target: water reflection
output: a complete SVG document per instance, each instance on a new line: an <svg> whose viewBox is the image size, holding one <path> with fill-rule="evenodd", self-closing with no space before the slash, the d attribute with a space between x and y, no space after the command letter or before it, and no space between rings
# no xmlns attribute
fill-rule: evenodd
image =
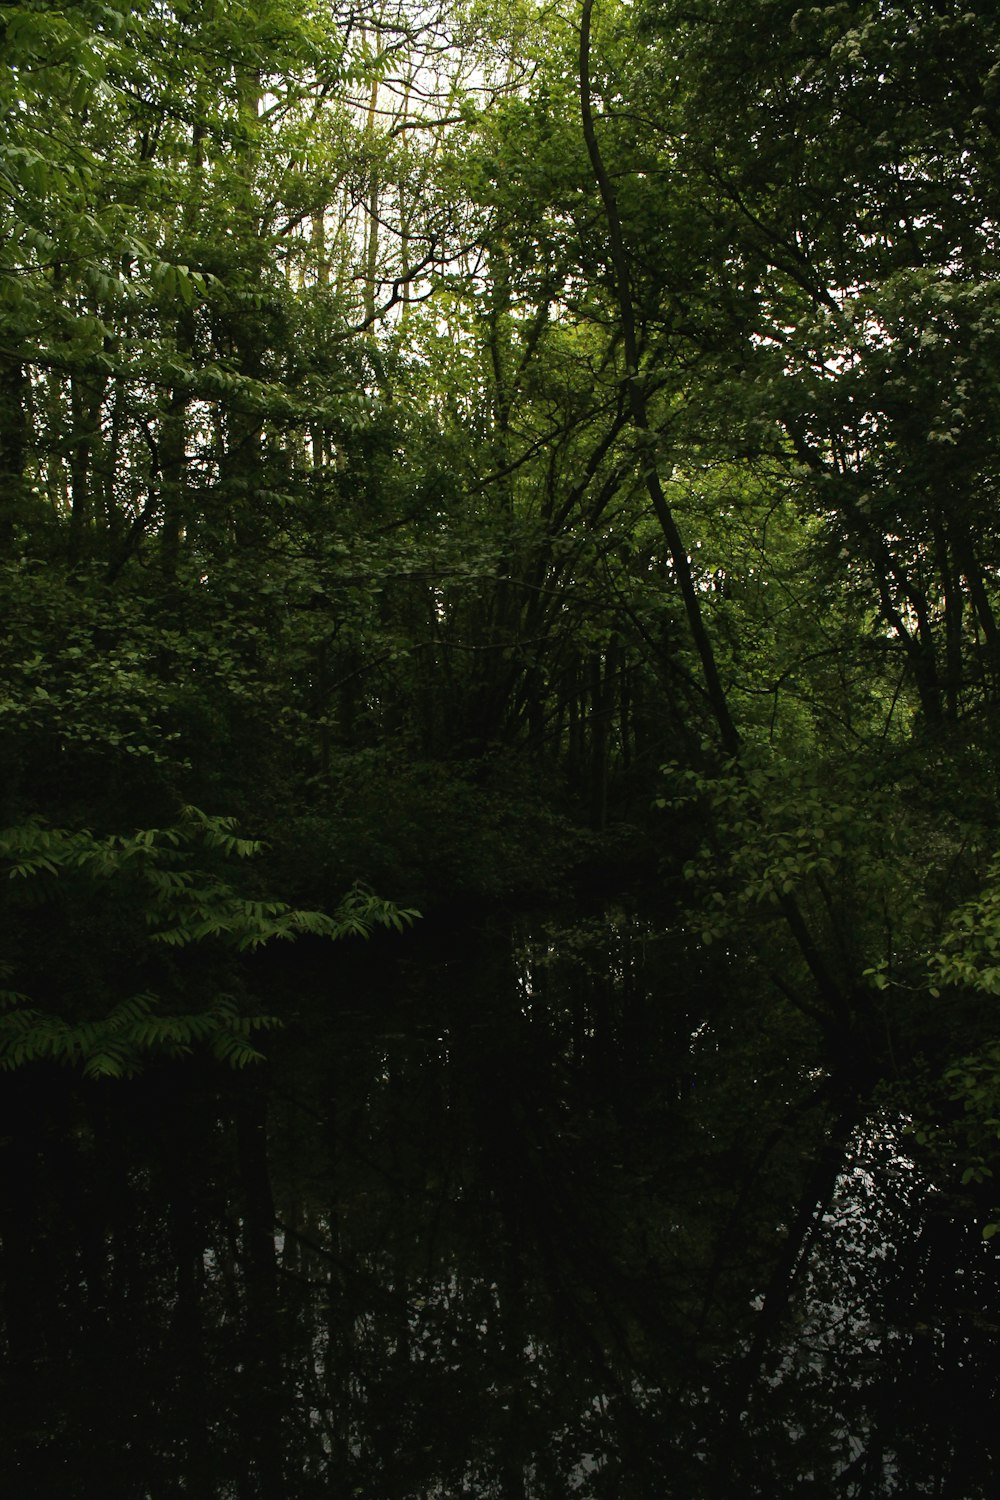
<svg viewBox="0 0 1000 1500"><path fill-rule="evenodd" d="M264 1078L164 1072L130 1085L74 1088L59 1074L13 1076L3 1082L5 1446L13 1493L125 1500L191 1495L201 1500L307 1500L362 1496L367 1500L631 1500L728 1497L934 1495L970 1500L993 1493L998 1314L991 1258L973 1228L950 1220L906 1158L895 1118L865 1111L846 1081L827 1075L796 1018L741 1004L697 958L622 922L611 932L598 920L562 941L550 930L511 943L509 931L421 935L381 965L275 979L300 1013Z"/></svg>

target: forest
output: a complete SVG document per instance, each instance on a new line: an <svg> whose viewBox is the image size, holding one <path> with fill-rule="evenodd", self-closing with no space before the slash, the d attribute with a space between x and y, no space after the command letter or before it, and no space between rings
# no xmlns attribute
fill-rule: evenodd
<svg viewBox="0 0 1000 1500"><path fill-rule="evenodd" d="M452 964L484 988L449 1010L448 1031L507 1137L471 1176L494 1211L513 1177L509 1140L531 1134L539 1214L561 1215L569 1239L583 1201L626 1203L659 1173L692 1182L711 1166L683 1274L659 1199L591 1268L560 1247L553 1219L537 1243L578 1292L578 1341L600 1351L633 1435L584 1469L513 1456L497 1439L499 1478L364 1469L351 1436L317 1440L291 1488L288 1427L248 1422L251 1479L214 1471L194 1438L154 1482L129 1469L119 1488L63 1491L130 1499L922 1494L974 1500L990 1491L969 1431L913 1442L909 1479L884 1421L826 1475L785 1455L753 1486L692 1437L699 1391L711 1388L732 1444L785 1327L839 1172L864 1121L898 1121L897 1147L981 1271L1000 1227L1000 14L993 0L8 0L0 7L0 1152L37 1197L38 1162L120 1138L114 1111L155 1097L193 1173L210 1106L231 1111L245 1211L244 1291L274 1312L271 1188L254 1198L273 1076L291 1078L329 1043L330 1014L349 1003L409 1046ZM638 1331L636 1280L656 1260L701 1374L673 1388L672 1450L621 1371L652 1368L677 1331ZM480 1038L502 970L572 1093L526 1125L534 1060ZM17 1283L31 1254L12 1220L3 1233L7 1337L19 1369L56 1326L22 1325ZM275 1413L274 1344L240 1355ZM205 1205L173 1198L181 1267ZM703 1026L718 1038L714 1083L691 1084ZM593 1178L549 1202L589 1151ZM423 996L391 1020L404 971ZM743 1341L722 1354L727 1294ZM690 1091L709 1109L700 1146Z"/></svg>

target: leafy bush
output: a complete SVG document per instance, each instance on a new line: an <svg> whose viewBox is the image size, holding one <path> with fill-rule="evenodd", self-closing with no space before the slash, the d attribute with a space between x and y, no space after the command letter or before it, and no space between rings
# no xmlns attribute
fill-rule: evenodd
<svg viewBox="0 0 1000 1500"><path fill-rule="evenodd" d="M186 807L174 826L96 837L89 831L49 827L37 818L0 832L0 858L7 877L0 892L0 908L8 936L0 964L0 1066L10 1068L42 1058L74 1064L90 1077L129 1075L150 1055L182 1057L201 1045L230 1066L242 1067L261 1058L253 1035L281 1024L278 1017L253 1012L240 957L276 940L293 940L304 934L330 939L367 935L378 925L400 929L415 917L355 886L331 914L247 895L239 887L234 866L260 853L260 843L237 836L233 820Z"/></svg>

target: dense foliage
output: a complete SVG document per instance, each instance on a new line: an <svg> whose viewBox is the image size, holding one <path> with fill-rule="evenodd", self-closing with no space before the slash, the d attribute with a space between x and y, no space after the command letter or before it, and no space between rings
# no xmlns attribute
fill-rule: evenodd
<svg viewBox="0 0 1000 1500"><path fill-rule="evenodd" d="M997 712L1000 689L1000 451L993 411L1000 377L1000 19L991 3L868 0L805 9L787 0L479 6L189 0L116 9L112 4L7 4L0 15L0 590L3 606L0 751L5 897L3 1060L78 1055L93 1073L131 1067L144 1048L182 1048L210 1032L220 1056L248 1058L254 1006L238 950L271 937L392 921L399 910L367 896L323 919L357 880L406 907L553 898L570 880L665 909L682 888L694 929L726 944L758 988L763 1026L776 1007L810 1019L828 1057L902 1088L929 1148L987 1187L1000 1112L994 1009L1000 985ZM237 827L266 842L255 884L215 867Z"/></svg>

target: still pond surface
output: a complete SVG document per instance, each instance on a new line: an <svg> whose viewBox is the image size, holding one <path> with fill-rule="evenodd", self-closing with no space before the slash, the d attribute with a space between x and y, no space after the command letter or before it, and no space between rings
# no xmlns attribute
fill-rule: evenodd
<svg viewBox="0 0 1000 1500"><path fill-rule="evenodd" d="M2 1085L5 1493L67 1500L458 1500L713 1500L724 1497L996 1496L1000 1313L994 1254L910 1163L899 1113L860 1099L853 1082L824 1067L792 1014L740 1001L732 974L626 920L595 916L591 922L412 933L391 952L308 958L271 975L275 1006L292 1017L267 1066L237 1078L197 1066L155 1070L134 1082L81 1086L44 1069L7 1077Z"/></svg>

